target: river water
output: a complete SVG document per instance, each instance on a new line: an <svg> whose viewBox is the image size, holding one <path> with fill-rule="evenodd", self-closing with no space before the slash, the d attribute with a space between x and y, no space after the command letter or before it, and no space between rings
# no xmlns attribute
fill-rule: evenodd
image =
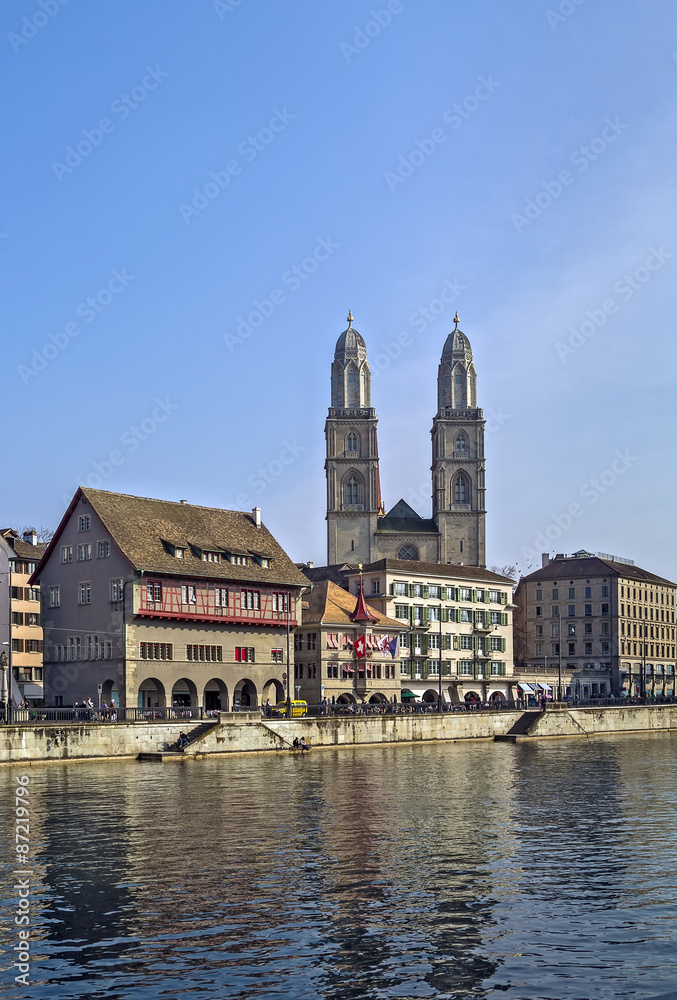
<svg viewBox="0 0 677 1000"><path fill-rule="evenodd" d="M1 996L60 999L71 998L290 998L294 1000L420 997L547 1000L653 997L677 988L677 872L675 735L633 736L498 744L479 742L314 751L304 757L282 753L167 763L106 762L1 768L3 890L0 902ZM31 957L28 988L14 983L11 950L17 940L17 870L31 871ZM14 790L22 774L29 775L30 867L14 864Z"/></svg>

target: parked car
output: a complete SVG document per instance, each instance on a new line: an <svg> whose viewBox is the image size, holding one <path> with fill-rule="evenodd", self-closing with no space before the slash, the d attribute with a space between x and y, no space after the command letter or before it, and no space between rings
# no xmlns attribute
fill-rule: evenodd
<svg viewBox="0 0 677 1000"><path fill-rule="evenodd" d="M306 701L302 700L291 700L291 717L304 717L307 715L308 705ZM286 700L277 703L272 713L275 716L286 716L287 710L287 703Z"/></svg>

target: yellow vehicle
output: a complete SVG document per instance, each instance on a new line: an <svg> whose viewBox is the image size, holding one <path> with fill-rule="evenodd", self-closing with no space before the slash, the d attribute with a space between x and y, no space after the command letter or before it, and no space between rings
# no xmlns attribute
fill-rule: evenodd
<svg viewBox="0 0 677 1000"><path fill-rule="evenodd" d="M291 700L291 717L305 717L307 714L308 705L306 701L302 700ZM287 710L287 704L286 700L277 703L273 711L273 715L286 716Z"/></svg>

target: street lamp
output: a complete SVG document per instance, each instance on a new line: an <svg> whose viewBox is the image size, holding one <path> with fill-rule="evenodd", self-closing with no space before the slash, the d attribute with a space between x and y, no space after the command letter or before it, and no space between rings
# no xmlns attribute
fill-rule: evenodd
<svg viewBox="0 0 677 1000"><path fill-rule="evenodd" d="M3 713L3 717L1 721L8 721L8 693L6 679L6 672L9 663L7 653L3 650L0 654L0 670L1 674L0 681L0 700L2 700L4 706ZM1 645L10 645L4 640Z"/></svg>

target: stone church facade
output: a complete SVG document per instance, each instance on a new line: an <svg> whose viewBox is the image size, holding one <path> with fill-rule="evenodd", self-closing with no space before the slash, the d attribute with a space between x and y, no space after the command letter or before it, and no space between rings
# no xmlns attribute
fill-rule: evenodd
<svg viewBox="0 0 677 1000"><path fill-rule="evenodd" d="M432 517L422 518L402 498L387 513L381 499L376 412L371 403L371 377L365 341L352 324L354 318L349 313L347 329L338 338L331 373L331 402L325 427L327 499L328 565L370 563L385 558L480 567L485 567L485 496L484 417L476 399L476 372L469 340L459 328L458 314L445 342L438 370L438 408L432 425Z"/></svg>

